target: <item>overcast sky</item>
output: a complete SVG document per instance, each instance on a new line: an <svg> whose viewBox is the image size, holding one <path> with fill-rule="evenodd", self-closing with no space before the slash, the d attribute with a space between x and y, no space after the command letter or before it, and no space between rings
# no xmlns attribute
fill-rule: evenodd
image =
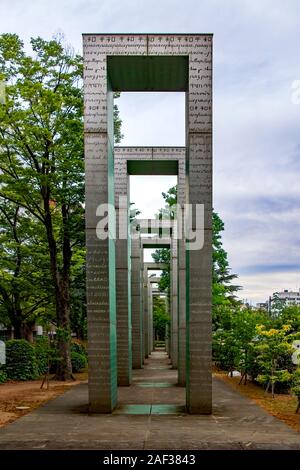
<svg viewBox="0 0 300 470"><path fill-rule="evenodd" d="M300 212L299 207L300 185L300 104L292 104L292 83L300 78L300 2L296 0L180 0L0 0L0 32L16 32L27 44L31 35L49 38L57 31L63 31L77 52L81 52L81 32L179 32L214 33L214 207L225 222L224 242L233 271L239 274L239 282L244 288L240 297L255 302L265 300L273 291L285 288L300 289ZM182 94L163 94L152 96L144 94L124 94L119 101L125 137L122 145L184 145L184 100ZM132 198L143 211L143 216L150 216L161 203L160 193L175 182L171 177L154 181L153 176L148 182L139 180L133 182Z"/></svg>

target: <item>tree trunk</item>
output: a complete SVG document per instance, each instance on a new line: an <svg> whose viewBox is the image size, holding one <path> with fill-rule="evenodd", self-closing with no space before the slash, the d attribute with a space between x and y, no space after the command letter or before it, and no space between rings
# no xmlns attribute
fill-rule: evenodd
<svg viewBox="0 0 300 470"><path fill-rule="evenodd" d="M23 338L29 342L32 343L33 341L33 329L34 325L32 324L23 324L21 328L22 333L22 338Z"/></svg>
<svg viewBox="0 0 300 470"><path fill-rule="evenodd" d="M14 294L12 305L9 316L12 325L14 330L14 339L24 339L23 332L22 316L22 312L17 306L18 303L16 298L16 294Z"/></svg>
<svg viewBox="0 0 300 470"><path fill-rule="evenodd" d="M266 389L265 390L266 395L267 394L270 386L270 383L272 382L268 381Z"/></svg>
<svg viewBox="0 0 300 470"><path fill-rule="evenodd" d="M66 381L72 379L72 368L70 350L70 331L69 308L69 283L65 281L68 277L69 266L65 267L65 259L64 261L63 276L60 276L57 261L57 249L56 242L54 237L52 219L49 201L49 194L47 190L44 196L45 224L50 255L50 266L54 285L57 323L57 339L59 354L58 366L55 378L58 380ZM65 232L64 222L63 220L63 229Z"/></svg>
<svg viewBox="0 0 300 470"><path fill-rule="evenodd" d="M275 389L274 375L276 368L276 362L274 361L272 361L272 367L271 371L272 379L272 383L271 390L272 398L274 398L274 387Z"/></svg>
<svg viewBox="0 0 300 470"><path fill-rule="evenodd" d="M60 297L60 306L58 319L59 325L63 332L64 333L58 337L58 345L61 358L56 375L59 380L70 380L73 378L72 373L72 367L70 351L70 341L71 337L70 322L70 282L69 280L70 274L71 254L68 212L67 206L63 203L61 211L62 212L63 242L63 267L62 274L59 285Z"/></svg>
<svg viewBox="0 0 300 470"><path fill-rule="evenodd" d="M7 332L8 338L9 340L14 339L14 335L13 328L10 326L7 327Z"/></svg>
<svg viewBox="0 0 300 470"><path fill-rule="evenodd" d="M14 339L23 339L22 334L22 327L20 322L16 321L14 321L13 323L12 321L13 327L13 333Z"/></svg>
<svg viewBox="0 0 300 470"><path fill-rule="evenodd" d="M20 309L15 309L10 317L11 322L13 327L13 333L14 339L24 339L28 341L29 342L33 342L33 331L34 323L24 323L22 320L22 310Z"/></svg>
<svg viewBox="0 0 300 470"><path fill-rule="evenodd" d="M70 335L71 337L69 314L69 290L67 285L63 285L65 284L61 280L59 292L60 298L60 307L58 311L57 323L58 323L57 339L57 343L59 352L60 360L58 363L55 379L65 381L73 379L72 372L72 367L70 349Z"/></svg>
<svg viewBox="0 0 300 470"><path fill-rule="evenodd" d="M275 382L272 381L272 385L271 389L272 393L272 398L276 397L275 396L274 390L275 388Z"/></svg>
<svg viewBox="0 0 300 470"><path fill-rule="evenodd" d="M22 324L22 310L20 306L19 291L18 286L13 282L13 294L11 297L3 286L0 286L0 290L2 299L8 314L9 319L11 324L10 331L11 329L11 339L23 339ZM17 277L17 272L19 268L17 268L14 274L14 277Z"/></svg>
<svg viewBox="0 0 300 470"><path fill-rule="evenodd" d="M243 372L241 376L241 378L239 382L239 385L241 385L244 379L244 385L248 384L247 383L247 372Z"/></svg>

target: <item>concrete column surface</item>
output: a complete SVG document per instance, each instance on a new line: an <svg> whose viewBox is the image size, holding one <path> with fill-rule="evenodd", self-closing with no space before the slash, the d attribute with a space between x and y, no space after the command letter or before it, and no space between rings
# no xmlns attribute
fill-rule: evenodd
<svg viewBox="0 0 300 470"><path fill-rule="evenodd" d="M148 358L149 354L149 323L148 302L148 270L144 268L143 275L143 306L144 324L143 322L144 328L144 338L145 358Z"/></svg>
<svg viewBox="0 0 300 470"><path fill-rule="evenodd" d="M133 369L138 369L142 368L143 360L143 353L142 349L143 345L142 337L143 331L142 327L143 319L142 313L141 294L142 285L141 282L141 260L140 239L132 239L131 244L131 298L132 320L132 363Z"/></svg>
<svg viewBox="0 0 300 470"><path fill-rule="evenodd" d="M177 246L177 240L172 239L170 251L170 290L171 312L171 359L173 368L177 370L178 364L178 299L177 295L178 279L178 275Z"/></svg>
<svg viewBox="0 0 300 470"><path fill-rule="evenodd" d="M129 208L128 196L129 188L126 161L115 158L114 162L115 170L115 197L116 219L116 298L117 324L117 354L118 376L118 385L123 386L127 386L131 384L132 378L132 323L131 300L131 270L130 266L131 260L131 240L129 234L128 220L129 216L128 212Z"/></svg>

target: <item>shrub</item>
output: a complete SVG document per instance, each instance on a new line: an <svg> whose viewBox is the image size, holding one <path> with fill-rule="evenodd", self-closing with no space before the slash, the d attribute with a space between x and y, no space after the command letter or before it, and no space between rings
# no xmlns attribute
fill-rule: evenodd
<svg viewBox="0 0 300 470"><path fill-rule="evenodd" d="M5 370L8 378L12 380L31 380L37 378L38 374L38 370L36 360L34 347L28 342L25 340L10 340L6 342L6 366Z"/></svg>
<svg viewBox="0 0 300 470"><path fill-rule="evenodd" d="M38 372L39 375L45 374L47 372L48 366L49 344L48 338L43 336L37 338L34 345L37 364Z"/></svg>
<svg viewBox="0 0 300 470"><path fill-rule="evenodd" d="M56 374L57 370L58 367L62 359L60 354L59 351L58 346L56 341L55 341L51 343L49 351L50 361L50 373L52 374Z"/></svg>
<svg viewBox="0 0 300 470"><path fill-rule="evenodd" d="M76 352L71 352L72 370L74 373L78 372L86 367L87 363L86 357L82 354L80 354Z"/></svg>
<svg viewBox="0 0 300 470"><path fill-rule="evenodd" d="M257 378L260 383L266 383L266 391L268 391L271 386L272 397L274 397L275 389L276 384L280 383L288 385L291 378L291 374L288 370L284 370L279 368L286 358L292 354L293 348L288 341L293 337L289 333L291 328L290 325L284 325L279 329L272 328L266 329L264 325L257 325L256 328L259 340L256 347L258 354L258 362L260 366L261 372Z"/></svg>
<svg viewBox="0 0 300 470"><path fill-rule="evenodd" d="M0 369L0 384L6 382L7 378L7 374L6 374L5 370Z"/></svg>
<svg viewBox="0 0 300 470"><path fill-rule="evenodd" d="M300 368L295 370L292 376L291 385L291 389L292 393L298 397L300 400Z"/></svg>
<svg viewBox="0 0 300 470"><path fill-rule="evenodd" d="M72 342L70 345L72 368L72 372L78 372L87 366L87 353L84 345L78 342ZM56 373L58 365L62 359L60 355L59 350L57 344L53 343L50 349L50 373Z"/></svg>
<svg viewBox="0 0 300 470"><path fill-rule="evenodd" d="M85 346L81 343L77 341L75 341L71 343L71 353L74 352L85 356L86 358L87 356L87 351Z"/></svg>

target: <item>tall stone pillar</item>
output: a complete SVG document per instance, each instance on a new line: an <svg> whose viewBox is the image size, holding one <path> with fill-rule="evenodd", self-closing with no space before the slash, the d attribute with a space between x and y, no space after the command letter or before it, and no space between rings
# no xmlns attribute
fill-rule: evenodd
<svg viewBox="0 0 300 470"><path fill-rule="evenodd" d="M149 290L148 293L148 298L149 302L148 306L149 318L149 353L150 355L153 351L153 303L152 286L150 282L148 285Z"/></svg>
<svg viewBox="0 0 300 470"><path fill-rule="evenodd" d="M87 34L83 36L84 56L84 88L85 108L84 112L86 175L86 233L87 255L87 301L89 348L89 394L90 410L100 412L111 412L116 405L117 397L117 377L115 247L115 232L113 210L110 209L102 230L98 223L100 215L105 220L102 208L96 210L101 203L114 205L113 124L113 90L136 91L185 91L187 108L186 125L186 203L191 203L194 212L198 204L204 206L204 219L196 224L196 216L192 217L191 230L196 232L196 244L190 247L190 235L187 236L186 249L186 402L189 413L211 413L212 406L211 353L211 284L212 262L212 53L212 34L139 34L135 35L113 34ZM146 165L148 172L155 168L155 155L165 153L160 149L149 150L151 165ZM144 291L144 315L147 308L147 295ZM148 332L145 331L145 348L148 349ZM179 324L183 320L180 303ZM204 244L198 243L204 233ZM179 342L179 350L183 343L181 338ZM181 263L178 275L182 277L181 269ZM142 290L147 291L147 282ZM184 329L179 327L179 336ZM104 231L110 237L102 236ZM118 261L118 269L123 269ZM128 67L133 73L128 74ZM165 162L160 168L165 169Z"/></svg>
<svg viewBox="0 0 300 470"><path fill-rule="evenodd" d="M177 216L177 230L178 240L177 244L178 252L178 271L177 275L178 301L178 385L182 386L186 386L186 268L185 239L183 227L184 219L185 187L185 162L179 161L178 181L177 200L180 210Z"/></svg>
<svg viewBox="0 0 300 470"><path fill-rule="evenodd" d="M178 280L178 276L177 245L177 241L173 236L171 240L170 255L171 260L170 267L170 292L171 314L171 355L172 367L177 370L178 364L178 301L177 292ZM173 235L175 231L175 225L173 228Z"/></svg>
<svg viewBox="0 0 300 470"><path fill-rule="evenodd" d="M171 328L171 324L170 322L167 326L167 328L166 332L168 340L167 341L167 351L169 359L171 359L171 336L170 332ZM166 310L170 318L170 304L168 296L166 296Z"/></svg>
<svg viewBox="0 0 300 470"><path fill-rule="evenodd" d="M149 315L148 308L149 304L148 299L148 270L144 268L143 273L143 314L144 320L143 324L144 330L144 355L146 359L148 358L149 354Z"/></svg>
<svg viewBox="0 0 300 470"><path fill-rule="evenodd" d="M132 320L132 365L134 369L138 369L142 368L143 360L143 321L141 297L142 282L141 281L141 249L140 238L136 239L131 239L131 298Z"/></svg>
<svg viewBox="0 0 300 470"><path fill-rule="evenodd" d="M129 178L127 174L127 168L126 161L122 161L118 158L115 158L115 199L116 221L116 286L117 350L118 385L123 386L127 386L131 384L132 376L132 328L131 305L131 271L130 267L131 257L131 240L129 230L129 203L128 199L129 189Z"/></svg>
<svg viewBox="0 0 300 470"><path fill-rule="evenodd" d="M141 249L140 253L141 255L140 276L141 296L141 305L142 325L142 358L144 364L146 357L145 332L145 315L144 310L145 308L144 303L145 305L144 292L144 254L142 244L141 245Z"/></svg>
<svg viewBox="0 0 300 470"><path fill-rule="evenodd" d="M169 356L169 326L167 323L165 331L165 347L167 355Z"/></svg>
<svg viewBox="0 0 300 470"><path fill-rule="evenodd" d="M85 130L85 173L86 211L87 281L86 279L87 295L89 373L89 406L91 412L108 413L115 408L117 401L117 355L116 332L116 302L114 217L110 212L106 223L110 237L106 237L100 227L96 230L100 215L105 215L99 206L108 203L114 206L113 163L113 123L109 110L113 111L113 94L110 88L106 73L105 64L100 77L98 70L99 66L95 60L96 52L87 37L84 37L83 47L84 55Z"/></svg>
<svg viewBox="0 0 300 470"><path fill-rule="evenodd" d="M182 386L186 386L186 282L185 259L185 249L184 240L179 240L178 243L178 385Z"/></svg>
<svg viewBox="0 0 300 470"><path fill-rule="evenodd" d="M212 325L211 321L212 285L212 117L211 113L212 61L212 37L203 37L198 46L190 55L189 68L189 92L187 96L188 117L187 128L187 171L186 202L192 205L193 215L191 219L191 227L196 237L196 243L186 243L187 309L187 408L190 413L212 413L212 374L211 370L212 352ZM197 205L201 205L204 210L204 217L197 221L195 216ZM195 104L202 101L202 105L195 112ZM202 57L205 62L200 62Z"/></svg>

